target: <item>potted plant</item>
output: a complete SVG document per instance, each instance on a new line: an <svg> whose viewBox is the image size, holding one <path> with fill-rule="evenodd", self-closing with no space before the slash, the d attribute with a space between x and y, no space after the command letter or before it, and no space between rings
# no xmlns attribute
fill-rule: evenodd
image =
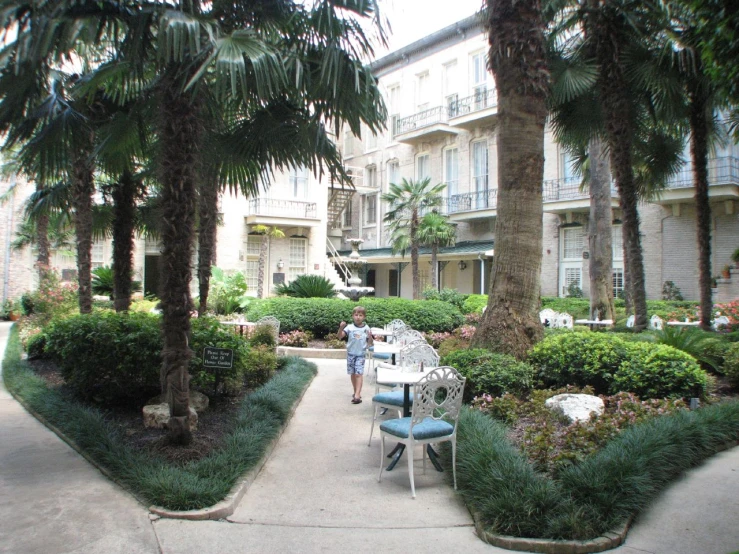
<svg viewBox="0 0 739 554"><path fill-rule="evenodd" d="M725 279L730 279L731 275L730 267L729 265L725 265L722 270L722 278Z"/></svg>
<svg viewBox="0 0 739 554"><path fill-rule="evenodd" d="M711 288L715 289L718 285L717 281L719 277L717 276L713 276L711 279Z"/></svg>
<svg viewBox="0 0 739 554"><path fill-rule="evenodd" d="M736 267L739 268L739 246L733 253L731 257L731 258L735 263Z"/></svg>
<svg viewBox="0 0 739 554"><path fill-rule="evenodd" d="M15 321L19 319L21 314L20 302L9 299L6 299L2 306L2 315L5 320Z"/></svg>

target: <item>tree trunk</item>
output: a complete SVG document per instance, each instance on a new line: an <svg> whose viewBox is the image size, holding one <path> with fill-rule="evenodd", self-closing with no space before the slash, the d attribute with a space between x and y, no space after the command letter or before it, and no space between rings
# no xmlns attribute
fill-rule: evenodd
<svg viewBox="0 0 739 554"><path fill-rule="evenodd" d="M695 198L697 222L697 241L699 256L700 325L705 330L711 330L712 310L713 306L711 288L711 237L710 233L711 213L708 192L708 162L707 141L708 129L706 107L706 98L700 86L700 81L697 77L689 83L690 109L690 122L691 130L690 149L693 167L693 177L695 189Z"/></svg>
<svg viewBox="0 0 739 554"><path fill-rule="evenodd" d="M136 200L138 185L130 171L125 171L121 176L112 193L113 201L113 263L114 289L114 305L116 312L126 311L130 308L132 291L133 257L133 246Z"/></svg>
<svg viewBox="0 0 739 554"><path fill-rule="evenodd" d="M626 79L620 60L620 48L621 32L598 20L599 14L596 10L592 19L586 20L585 32L592 37L597 37L596 56L600 68L599 86L607 133L611 154L611 163L620 197L620 207L622 216L622 230L626 268L628 272L628 285L627 294L633 303L635 319L634 331L640 331L646 328L647 320L646 295L643 256L640 240L639 228L638 199L634 180L632 158L633 136L631 107Z"/></svg>
<svg viewBox="0 0 739 554"><path fill-rule="evenodd" d="M542 186L544 163L543 152L549 78L545 55L544 25L539 0L488 0L489 19L487 24L490 47L490 62L498 90L498 210L495 233L495 249L488 304L472 344L523 358L532 345L541 338L543 331L538 315L540 299L540 277L542 258Z"/></svg>
<svg viewBox="0 0 739 554"><path fill-rule="evenodd" d="M94 183L94 167L92 154L93 142L93 132L85 130L85 136L78 137L79 143L72 164L72 191L74 211L73 219L77 243L76 249L77 253L78 283L79 287L78 294L79 309L82 314L91 313L92 303L91 278L92 218L92 203L95 190Z"/></svg>
<svg viewBox="0 0 739 554"><path fill-rule="evenodd" d="M612 217L610 184L611 180L609 162L600 138L592 138L589 143L590 175L590 211L588 235L590 256L589 261L590 287L590 318L610 319L614 318L612 267Z"/></svg>
<svg viewBox="0 0 739 554"><path fill-rule="evenodd" d="M162 309L162 325L164 344L162 355L161 385L170 408L170 440L178 445L191 443L192 435L188 425L189 407L189 362L192 354L189 345L191 327L190 315L193 305L190 292L191 262L193 252L196 193L199 169L199 148L201 132L196 96L191 93L180 94L178 83L171 72L162 78L161 91L160 139L161 145L160 171L162 215L161 301Z"/></svg>
<svg viewBox="0 0 739 554"><path fill-rule="evenodd" d="M432 281L431 286L435 291L439 291L439 275L438 252L438 243L433 243L431 246L431 251Z"/></svg>
<svg viewBox="0 0 739 554"><path fill-rule="evenodd" d="M419 256L419 251L417 234L419 223L418 212L414 209L411 218L410 232L412 279L413 299L417 301L420 297L420 285L419 264L418 260Z"/></svg>
<svg viewBox="0 0 739 554"><path fill-rule="evenodd" d="M207 171L200 184L199 204L198 255L199 307L198 311L201 316L206 312L209 293L209 285L211 274L211 266L215 264L215 256L217 237L218 199L218 186L216 177Z"/></svg>
<svg viewBox="0 0 739 554"><path fill-rule="evenodd" d="M48 214L42 214L37 217L36 224L36 244L38 249L38 253L36 262L39 275L39 279L43 279L50 268L50 256L49 225L49 218ZM35 191L39 192L43 189L42 185L37 183Z"/></svg>
<svg viewBox="0 0 739 554"><path fill-rule="evenodd" d="M257 297L261 299L264 297L264 286L266 265L269 237L267 233L263 233L260 249L260 252L258 270L258 286Z"/></svg>

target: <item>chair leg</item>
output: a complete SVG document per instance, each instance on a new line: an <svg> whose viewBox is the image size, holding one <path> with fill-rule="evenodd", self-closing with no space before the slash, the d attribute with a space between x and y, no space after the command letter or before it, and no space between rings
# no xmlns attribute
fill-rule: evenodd
<svg viewBox="0 0 739 554"><path fill-rule="evenodd" d="M421 447L422 453L422 461L423 473L425 476L426 472L426 445L422 443L422 449Z"/></svg>
<svg viewBox="0 0 739 554"><path fill-rule="evenodd" d="M378 482L381 482L382 474L384 467L385 456L384 452L385 448L385 439L384 435L381 435L381 456L380 469L379 473Z"/></svg>
<svg viewBox="0 0 739 554"><path fill-rule="evenodd" d="M408 459L408 469L409 473L410 483L412 494L412 498L416 498L414 482L413 463L413 458L414 452L413 443L407 445L406 452Z"/></svg>
<svg viewBox="0 0 739 554"><path fill-rule="evenodd" d="M454 489L457 490L456 473L456 437L453 437L451 443L452 441L452 455L453 471L453 475Z"/></svg>
<svg viewBox="0 0 739 554"><path fill-rule="evenodd" d="M368 442L368 448L371 444L371 441L373 433L374 425L377 418L377 414L379 406L378 405L373 403L374 405L374 411L372 423L371 430Z"/></svg>

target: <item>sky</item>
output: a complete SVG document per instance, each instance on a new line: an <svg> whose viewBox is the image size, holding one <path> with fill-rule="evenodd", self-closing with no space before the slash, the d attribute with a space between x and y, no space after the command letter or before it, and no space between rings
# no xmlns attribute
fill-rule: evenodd
<svg viewBox="0 0 739 554"><path fill-rule="evenodd" d="M389 38L389 48L384 50L377 48L377 57L396 50L445 27L455 23L475 13L481 8L483 0L380 0L381 8L389 20L392 34Z"/></svg>

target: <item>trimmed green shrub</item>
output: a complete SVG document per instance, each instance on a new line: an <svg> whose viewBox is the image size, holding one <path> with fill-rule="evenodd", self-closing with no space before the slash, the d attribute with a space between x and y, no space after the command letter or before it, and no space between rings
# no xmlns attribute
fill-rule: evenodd
<svg viewBox="0 0 739 554"><path fill-rule="evenodd" d="M533 384L535 371L528 363L519 361L512 356L496 353L483 349L470 349L453 352L443 357L440 361L441 365L449 365L458 370L466 379L464 394L466 401L471 401L474 397L486 394L497 396L507 393L523 393L531 389Z"/></svg>
<svg viewBox="0 0 739 554"><path fill-rule="evenodd" d="M589 299L579 297L569 296L567 298L551 297L542 297L542 309L548 308L560 313L568 313L573 316L573 319L589 319L590 307Z"/></svg>
<svg viewBox="0 0 739 554"><path fill-rule="evenodd" d="M462 314L481 313L483 309L487 304L488 300L488 295L470 294L464 302L462 308Z"/></svg>
<svg viewBox="0 0 739 554"><path fill-rule="evenodd" d="M733 342L729 347L724 354L723 372L729 379L733 386L739 387L739 342Z"/></svg>
<svg viewBox="0 0 739 554"><path fill-rule="evenodd" d="M250 335L249 342L252 347L259 346L265 346L273 349L276 345L273 329L270 325L257 325Z"/></svg>
<svg viewBox="0 0 739 554"><path fill-rule="evenodd" d="M265 345L251 347L246 358L246 368L245 377L247 386L252 389L259 387L268 381L273 375L277 368L277 357L274 352L274 349Z"/></svg>
<svg viewBox="0 0 739 554"><path fill-rule="evenodd" d="M693 357L675 348L660 344L632 343L627 346L627 355L613 376L612 392L626 391L633 392L641 398L691 397L703 397L708 381L708 376L700 367Z"/></svg>
<svg viewBox="0 0 739 554"><path fill-rule="evenodd" d="M606 333L595 333L589 332L572 332L550 335L536 345L529 354L528 362L537 369L539 378L546 386L557 387L572 385L582 387L591 385L599 395L608 392L613 375L618 369L625 357L627 343L617 337L610 336Z"/></svg>
<svg viewBox="0 0 739 554"><path fill-rule="evenodd" d="M365 307L367 312L367 323L371 326L383 326L394 319L401 319L413 328L422 331L450 331L463 323L463 317L455 307L447 303L438 301L415 301L397 298L363 299L357 304L346 300L336 299L321 299L281 298L269 298L260 303L249 311L249 319L256 320L267 315L274 315L281 323L280 331L284 333L296 330L311 331L315 337L323 337L336 332L341 321L351 321L351 313L354 307L359 304Z"/></svg>
<svg viewBox="0 0 739 554"><path fill-rule="evenodd" d="M102 401L139 405L160 392L160 372L162 343L159 316L145 313L123 313L102 312L86 315L79 315L54 322L44 330L47 337L46 352L59 366L66 383L75 393L84 398ZM190 362L191 387L211 393L223 382L227 389L240 380L245 368L246 345L243 340L223 328L213 318L199 318L192 321L191 347L194 352ZM234 349L234 364L231 370L202 368L202 358L204 346Z"/></svg>
<svg viewBox="0 0 739 554"><path fill-rule="evenodd" d="M46 336L42 331L41 333L37 333L29 337L26 344L26 349L29 359L39 359L44 357L46 345Z"/></svg>
<svg viewBox="0 0 739 554"><path fill-rule="evenodd" d="M469 295L460 293L456 289L444 288L440 291L438 291L431 287L427 287L422 294L424 299L429 300L437 300L450 303L451 304L461 311L463 311L464 304Z"/></svg>

